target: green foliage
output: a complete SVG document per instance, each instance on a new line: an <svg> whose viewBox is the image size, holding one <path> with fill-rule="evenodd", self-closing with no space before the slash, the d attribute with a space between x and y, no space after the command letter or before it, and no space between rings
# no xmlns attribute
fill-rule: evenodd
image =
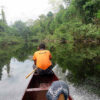
<svg viewBox="0 0 100 100"><path fill-rule="evenodd" d="M5 13L3 9L1 11L2 19L2 21L5 25L7 22L6 23Z"/></svg>
<svg viewBox="0 0 100 100"><path fill-rule="evenodd" d="M54 16L52 15L54 14L50 11L51 12L48 12L47 16L50 17Z"/></svg>
<svg viewBox="0 0 100 100"><path fill-rule="evenodd" d="M0 21L0 45L4 45L5 46L9 45L13 45L26 41L27 42L28 41L30 36L31 36L32 32L31 34L31 28L27 26L26 25L26 24L21 21L17 21L11 26L9 26L6 24L1 20Z"/></svg>
<svg viewBox="0 0 100 100"><path fill-rule="evenodd" d="M97 18L99 18L100 20L100 10L98 10L97 14Z"/></svg>
<svg viewBox="0 0 100 100"><path fill-rule="evenodd" d="M47 43L53 52L52 52L54 56L53 61L59 64L65 71L66 68L74 75L72 76L78 79L85 79L85 78L90 76L94 76L98 77L99 75L99 67L100 63L97 62L98 58L99 60L100 52L99 53L100 48L96 46L98 45L96 44L100 43L100 32L99 23L97 24L96 16L98 19L99 17L100 1L98 0L72 0L69 5L68 8L60 7L59 11L55 14L54 14L51 12L48 13L47 16L41 15L39 19L35 21L34 25L29 27L32 27L32 29L31 33L34 33L33 36L35 35L38 36L40 41ZM65 5L67 1L65 0ZM91 47L94 46L93 48Z"/></svg>
<svg viewBox="0 0 100 100"><path fill-rule="evenodd" d="M95 47L91 47L91 45L87 46L83 47L85 46L81 46L82 44L73 45L69 44L63 44L61 45L56 45L56 50L53 51L54 60L55 60L58 65L59 63L59 67L60 65L64 70L68 69L69 71L69 73L70 71L75 79L76 77L76 80L80 80L78 79L82 80L88 78L86 77L94 76L98 77L100 76L99 72L100 74L100 61L99 63L100 55L100 47L94 46Z"/></svg>
<svg viewBox="0 0 100 100"><path fill-rule="evenodd" d="M62 0L60 4L58 1L59 5L59 11L56 13L52 13L51 11L46 15L40 15L38 19L33 22L33 24L29 25L21 21L17 21L11 26L9 26L0 20L0 43L3 47L4 46L11 44L19 44L25 42L25 43L29 42L29 44L34 43L35 45L38 41L48 43L50 48L55 50L53 53L54 56L53 61L57 62L60 66L64 68L65 71L66 67L73 75L75 77L79 78L83 78L83 79L89 76L99 76L100 70L99 65L100 67L100 63L98 62L100 55L100 48L96 46L98 45L96 44L100 44L100 25L99 21L100 17L100 0ZM19 58L19 56L23 52L19 50L15 52L19 53L17 57L15 58ZM66 8L62 5L62 1L64 1L66 6ZM55 4L55 0L53 0L51 4ZM70 2L70 5L67 5L68 2ZM21 48L26 48L26 45ZM20 60L25 60L22 58L20 58ZM94 46L93 49L90 47ZM27 49L25 53L24 56L27 52Z"/></svg>
<svg viewBox="0 0 100 100"><path fill-rule="evenodd" d="M0 32L5 32L7 30L8 26L1 20L0 21Z"/></svg>
<svg viewBox="0 0 100 100"><path fill-rule="evenodd" d="M96 16L96 14L100 8L100 0L75 0L75 4L77 9L78 9L80 16L81 14L82 20L83 22L88 23L92 22L93 18L97 17Z"/></svg>

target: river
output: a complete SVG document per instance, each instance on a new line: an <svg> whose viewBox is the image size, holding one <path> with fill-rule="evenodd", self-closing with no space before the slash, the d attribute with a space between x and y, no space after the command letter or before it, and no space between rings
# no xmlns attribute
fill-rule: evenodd
<svg viewBox="0 0 100 100"><path fill-rule="evenodd" d="M72 44L67 44L69 45L64 44L66 45L50 45L50 48L49 48L53 56L52 62L56 65L53 69L55 73L59 78L60 79L66 81L67 84L69 85L70 91L71 96L75 99L73 100L100 100L100 96L96 95L96 93L92 91L96 90L100 92L99 87L100 82L98 81L100 78L97 80L98 84L96 84L96 82L92 80L93 86L95 86L95 88L92 88L91 92L87 91L87 88L82 85L82 84L78 86L75 85L75 82L69 82L69 80L67 76L69 71L73 73L73 78L76 79L84 79L84 75L90 79L90 76L96 75L98 76L100 75L99 71L99 66L100 62L99 58L100 52L100 46L86 46L88 47L82 45L78 47L76 47ZM22 44L4 47L0 47L0 100L21 100L23 94L26 88L28 83L31 78L31 76L27 79L25 79L25 76L29 73L31 72L33 63L34 63L32 60L32 56L37 47L37 44L32 44L34 43L29 44L25 43L26 44ZM89 84L91 83L87 83L87 86L91 85ZM76 76L78 75L79 77ZM94 68L95 66L95 70Z"/></svg>
<svg viewBox="0 0 100 100"><path fill-rule="evenodd" d="M61 68L57 65L56 67L55 65L54 71L59 78L60 79L64 81L68 84L71 96L72 96L74 100L100 100L100 96L99 98L96 94L90 93L85 89L84 90L84 86L82 86L76 87L74 84L74 83L69 82L66 77L68 73L68 71L67 69L65 73L62 72L62 68Z"/></svg>
<svg viewBox="0 0 100 100"><path fill-rule="evenodd" d="M32 57L30 57L28 58L24 61L19 61L15 58L11 58L9 65L4 65L2 70L2 74L0 82L0 100L21 100L23 94L25 89L26 89L28 83L31 78L30 76L28 79L25 79L25 77L30 71L31 73L33 62L30 58ZM96 96L95 94L91 94L87 92L87 91L82 88L84 87L78 87L78 88L74 86L74 84L69 82L66 77L67 73L67 70L66 73L63 73L61 68L57 65L53 68L53 69L55 73L59 78L60 79L66 81L66 83L68 83L70 91L71 96L75 99L73 100L100 100L100 97Z"/></svg>

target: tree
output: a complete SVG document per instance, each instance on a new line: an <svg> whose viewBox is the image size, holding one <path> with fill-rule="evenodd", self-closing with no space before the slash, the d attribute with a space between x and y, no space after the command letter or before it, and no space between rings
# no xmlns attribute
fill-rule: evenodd
<svg viewBox="0 0 100 100"><path fill-rule="evenodd" d="M75 0L75 5L77 9L78 9L80 14L82 18L82 21L85 23L91 23L94 17L95 19L96 15L96 14L100 8L100 0Z"/></svg>
<svg viewBox="0 0 100 100"><path fill-rule="evenodd" d="M7 23L6 20L4 10L2 8L1 12L3 24L4 22L6 24Z"/></svg>

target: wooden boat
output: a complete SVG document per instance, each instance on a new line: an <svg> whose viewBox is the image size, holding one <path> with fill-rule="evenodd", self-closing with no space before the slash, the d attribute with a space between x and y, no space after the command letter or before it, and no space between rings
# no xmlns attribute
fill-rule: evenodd
<svg viewBox="0 0 100 100"><path fill-rule="evenodd" d="M46 76L42 75L39 75L35 73L29 83L26 90L25 91L25 92L21 100L47 100L46 97L46 93L48 90L48 89L52 83L54 81L59 80L56 76L55 74L51 75L44 75ZM73 100L72 99L69 95L69 100Z"/></svg>

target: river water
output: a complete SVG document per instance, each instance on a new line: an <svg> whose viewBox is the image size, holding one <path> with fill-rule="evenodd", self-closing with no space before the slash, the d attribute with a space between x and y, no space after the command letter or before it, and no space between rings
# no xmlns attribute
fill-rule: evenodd
<svg viewBox="0 0 100 100"><path fill-rule="evenodd" d="M0 100L21 100L23 94L25 89L26 89L28 83L31 78L30 76L28 79L25 79L25 77L30 71L31 73L33 62L30 58L32 57L30 57L28 58L27 59L23 61L19 61L15 58L11 58L10 62L9 63L9 64L3 66L2 69L1 73L0 88ZM85 87L78 87L78 88L73 85L75 84L68 82L68 81L66 77L67 73L67 70L66 73L63 73L61 68L57 65L53 68L53 69L55 73L59 78L60 79L65 81L69 86L71 96L75 99L73 100L100 100L100 97L96 96L95 94L91 94L89 93L84 89L83 88Z"/></svg>
<svg viewBox="0 0 100 100"><path fill-rule="evenodd" d="M62 68L60 68L57 64L57 67L56 65L54 69L53 69L56 74L58 77L60 79L64 81L68 84L71 96L72 96L74 100L100 100L100 96L99 98L97 95L90 93L85 89L84 90L84 86L82 87L83 86L79 87L81 86L77 87L73 84L75 83L70 83L67 79L66 77L68 73L67 69L65 73L62 72Z"/></svg>

